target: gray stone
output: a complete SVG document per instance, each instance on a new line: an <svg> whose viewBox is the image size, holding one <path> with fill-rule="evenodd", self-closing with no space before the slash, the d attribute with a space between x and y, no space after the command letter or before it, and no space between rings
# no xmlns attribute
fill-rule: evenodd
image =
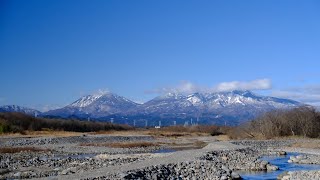
<svg viewBox="0 0 320 180"><path fill-rule="evenodd" d="M224 176L221 176L220 180L228 180L228 177L226 175L222 175Z"/></svg>
<svg viewBox="0 0 320 180"><path fill-rule="evenodd" d="M231 170L227 167L224 165L222 165L221 169L225 171L226 172L228 173L226 174L230 174L231 172Z"/></svg>
<svg viewBox="0 0 320 180"><path fill-rule="evenodd" d="M8 169L0 169L0 175L2 175L10 172L10 170Z"/></svg>
<svg viewBox="0 0 320 180"><path fill-rule="evenodd" d="M76 173L77 168L75 167L71 167L70 169L69 167L69 172L72 173Z"/></svg>
<svg viewBox="0 0 320 180"><path fill-rule="evenodd" d="M306 157L303 155L300 155L296 156L296 159L301 160L301 159L305 159Z"/></svg>
<svg viewBox="0 0 320 180"><path fill-rule="evenodd" d="M270 171L275 171L279 169L279 167L274 165L269 165L268 163L267 168L267 170Z"/></svg>
<svg viewBox="0 0 320 180"><path fill-rule="evenodd" d="M21 176L21 172L18 172L13 175L15 177L20 177Z"/></svg>
<svg viewBox="0 0 320 180"><path fill-rule="evenodd" d="M232 172L231 175L232 179L241 179L241 177L238 173L234 172Z"/></svg>
<svg viewBox="0 0 320 180"><path fill-rule="evenodd" d="M285 155L288 154L284 151L281 151L280 150L279 155Z"/></svg>
<svg viewBox="0 0 320 180"><path fill-rule="evenodd" d="M61 174L63 175L67 175L69 173L68 169L66 169L62 171Z"/></svg>

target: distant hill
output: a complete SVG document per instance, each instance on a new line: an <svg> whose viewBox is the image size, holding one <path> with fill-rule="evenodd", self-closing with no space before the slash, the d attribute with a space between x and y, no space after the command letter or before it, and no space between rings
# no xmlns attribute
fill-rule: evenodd
<svg viewBox="0 0 320 180"><path fill-rule="evenodd" d="M14 105L7 105L3 106L0 106L0 112L18 112L34 116L37 115L41 114L41 112L37 110L33 109L20 106Z"/></svg>
<svg viewBox="0 0 320 180"><path fill-rule="evenodd" d="M102 93L91 95L84 96L67 106L59 109L49 111L44 113L43 115L61 117L66 118L71 116L75 116L85 118L96 118L103 117L116 114L122 114L126 111L130 109L137 108L138 104L123 97L109 92L107 93Z"/></svg>
<svg viewBox="0 0 320 180"><path fill-rule="evenodd" d="M138 104L124 97L108 92L108 93L89 95L82 97L71 104L63 108L49 111L42 114L41 116L70 118L69 117L84 119L93 119L103 121L112 121L118 123L126 123L132 125L144 126L145 125L152 126L160 124L164 125L183 124L222 124L235 125L253 118L265 112L277 109L288 109L304 105L296 101L266 96L262 96L255 94L250 91L232 91L230 92L204 93L181 94L177 93L169 93L155 98L143 104Z"/></svg>

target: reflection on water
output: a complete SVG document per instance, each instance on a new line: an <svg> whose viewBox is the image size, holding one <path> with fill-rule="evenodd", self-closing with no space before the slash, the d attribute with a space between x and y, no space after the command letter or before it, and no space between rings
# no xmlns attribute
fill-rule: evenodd
<svg viewBox="0 0 320 180"><path fill-rule="evenodd" d="M176 152L176 150L172 149L160 149L153 152L154 153L167 153Z"/></svg>
<svg viewBox="0 0 320 180"><path fill-rule="evenodd" d="M241 177L246 180L273 180L278 178L276 177L286 171L290 171L309 170L315 170L320 169L320 165L313 165L305 164L307 165L302 164L288 163L290 156L296 156L300 154L298 153L288 153L287 155L283 156L266 156L262 158L261 159L261 160L265 160L269 162L274 165L278 166L280 170L276 171L266 172L267 171L259 172L250 172L240 173Z"/></svg>

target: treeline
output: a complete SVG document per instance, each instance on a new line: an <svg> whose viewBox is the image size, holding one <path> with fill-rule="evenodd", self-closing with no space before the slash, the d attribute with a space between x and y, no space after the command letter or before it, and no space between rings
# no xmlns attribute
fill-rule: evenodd
<svg viewBox="0 0 320 180"><path fill-rule="evenodd" d="M0 133L17 132L21 133L26 130L31 131L38 131L46 129L47 130L67 131L80 132L94 132L98 131L119 130L128 130L133 128L129 127L131 126L114 124L106 122L94 122L74 120L49 119L43 118L36 118L25 114L19 113L0 113Z"/></svg>
<svg viewBox="0 0 320 180"><path fill-rule="evenodd" d="M279 110L266 113L242 127L242 131L248 135L253 137L259 135L259 134L266 138L280 137L285 136L300 136L314 138L320 137L320 113L316 111L313 107L306 106L288 110Z"/></svg>

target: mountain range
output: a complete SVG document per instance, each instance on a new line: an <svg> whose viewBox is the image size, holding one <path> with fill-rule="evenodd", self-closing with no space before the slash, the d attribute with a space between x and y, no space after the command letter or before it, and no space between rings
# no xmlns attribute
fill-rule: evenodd
<svg viewBox="0 0 320 180"><path fill-rule="evenodd" d="M41 114L41 112L37 110L29 108L16 105L7 105L3 106L0 106L0 112L18 112L30 115L36 116L40 114Z"/></svg>
<svg viewBox="0 0 320 180"><path fill-rule="evenodd" d="M180 93L169 93L155 98L142 104L136 103L126 98L110 92L106 93L102 93L84 96L67 106L57 109L42 113L26 108L18 108L18 106L13 106L9 108L0 107L0 112L16 111L31 114L37 113L44 117L74 118L86 120L109 121L117 123L124 123L132 125L141 126L169 125L178 124L220 124L236 125L242 122L252 119L265 112L277 109L288 109L304 105L296 101L266 96L262 96L255 94L250 91L231 91L229 92L201 93L184 94Z"/></svg>

